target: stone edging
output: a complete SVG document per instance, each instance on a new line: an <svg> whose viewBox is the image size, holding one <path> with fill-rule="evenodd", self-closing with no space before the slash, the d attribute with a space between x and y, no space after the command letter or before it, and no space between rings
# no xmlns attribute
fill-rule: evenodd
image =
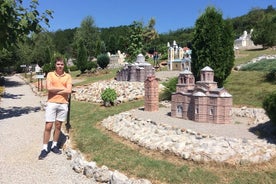
<svg viewBox="0 0 276 184"><path fill-rule="evenodd" d="M228 163L232 165L240 164L259 163L265 162L276 156L276 145L268 143L264 140L253 140L233 138L218 137L203 134L187 129L174 128L168 125L156 123L150 120L143 120L132 115L131 111L126 112L111 116L102 121L102 126L108 130L112 131L120 136L148 149L155 150L162 152L166 152L168 151L186 160L190 160L198 162L207 162L211 161L223 163Z"/></svg>

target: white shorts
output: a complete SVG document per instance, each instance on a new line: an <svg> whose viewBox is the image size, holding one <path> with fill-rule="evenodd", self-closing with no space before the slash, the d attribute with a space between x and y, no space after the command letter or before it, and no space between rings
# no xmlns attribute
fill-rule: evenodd
<svg viewBox="0 0 276 184"><path fill-rule="evenodd" d="M68 104L63 104L47 102L46 108L45 111L45 121L48 122L55 122L56 120L59 121L63 122L64 121L67 119L68 108Z"/></svg>

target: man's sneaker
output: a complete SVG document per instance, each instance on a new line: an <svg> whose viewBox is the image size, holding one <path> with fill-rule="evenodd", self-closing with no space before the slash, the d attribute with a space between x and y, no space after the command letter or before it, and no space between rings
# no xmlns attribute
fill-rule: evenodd
<svg viewBox="0 0 276 184"><path fill-rule="evenodd" d="M43 160L48 154L48 152L44 149L43 149L40 154L38 158L39 160Z"/></svg>
<svg viewBox="0 0 276 184"><path fill-rule="evenodd" d="M50 150L54 153L57 154L61 154L62 153L57 146L55 146Z"/></svg>

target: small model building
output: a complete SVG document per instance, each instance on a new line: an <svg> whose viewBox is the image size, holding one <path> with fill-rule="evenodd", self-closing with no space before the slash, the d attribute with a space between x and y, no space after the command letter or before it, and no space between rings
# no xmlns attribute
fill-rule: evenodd
<svg viewBox="0 0 276 184"><path fill-rule="evenodd" d="M125 65L124 68L117 72L116 76L116 80L119 81L140 82L144 82L149 75L153 75L155 74L155 70L153 66L145 61L145 57L141 54L140 53L137 57L136 62L134 63Z"/></svg>
<svg viewBox="0 0 276 184"><path fill-rule="evenodd" d="M145 103L145 111L158 111L159 107L159 86L157 78L153 75L149 75L151 76L148 76L144 83L145 93L144 99Z"/></svg>
<svg viewBox="0 0 276 184"><path fill-rule="evenodd" d="M172 94L171 107L171 116L174 117L192 120L197 122L216 123L222 124L231 122L232 95L231 95L223 88L217 88L217 82L214 82L214 71L209 67L207 66L201 70L200 80L195 83L195 79L193 75L190 71L186 70L180 73L178 79L178 83L176 87L176 92Z"/></svg>

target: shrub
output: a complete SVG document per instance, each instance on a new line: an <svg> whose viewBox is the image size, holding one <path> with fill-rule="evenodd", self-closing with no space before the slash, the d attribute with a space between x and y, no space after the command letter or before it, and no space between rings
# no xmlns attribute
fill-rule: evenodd
<svg viewBox="0 0 276 184"><path fill-rule="evenodd" d="M114 101L116 100L117 96L117 94L115 90L110 88L106 88L101 95L102 100L103 100L105 105L108 104L114 105Z"/></svg>
<svg viewBox="0 0 276 184"><path fill-rule="evenodd" d="M247 64L239 69L242 71L271 71L276 70L276 59L263 59L257 62L253 63L251 63Z"/></svg>
<svg viewBox="0 0 276 184"><path fill-rule="evenodd" d="M97 67L97 63L95 62L88 62L87 65L87 70L96 69Z"/></svg>
<svg viewBox="0 0 276 184"><path fill-rule="evenodd" d="M77 60L76 64L78 68L81 72L82 73L84 73L87 68L86 69L88 60L87 51L87 50L85 46L83 41L80 41L77 56Z"/></svg>
<svg viewBox="0 0 276 184"><path fill-rule="evenodd" d="M276 92L273 92L271 93L264 98L263 103L263 107L266 112L266 113L270 119L273 123L276 123L276 112L275 114L276 110Z"/></svg>
<svg viewBox="0 0 276 184"><path fill-rule="evenodd" d="M166 100L171 100L171 96L173 92L176 92L176 85L178 81L178 77L174 77L170 79L169 80L169 81L164 83L163 85L165 86L165 90L160 94L160 99L161 101Z"/></svg>
<svg viewBox="0 0 276 184"><path fill-rule="evenodd" d="M108 65L110 61L110 59L108 55L106 54L102 54L98 56L97 59L97 64L103 69L105 69Z"/></svg>
<svg viewBox="0 0 276 184"><path fill-rule="evenodd" d="M79 68L75 65L73 65L69 67L70 71L77 71L78 69Z"/></svg>
<svg viewBox="0 0 276 184"><path fill-rule="evenodd" d="M271 82L275 82L276 80L276 69L273 69L269 71L265 76L266 81Z"/></svg>

